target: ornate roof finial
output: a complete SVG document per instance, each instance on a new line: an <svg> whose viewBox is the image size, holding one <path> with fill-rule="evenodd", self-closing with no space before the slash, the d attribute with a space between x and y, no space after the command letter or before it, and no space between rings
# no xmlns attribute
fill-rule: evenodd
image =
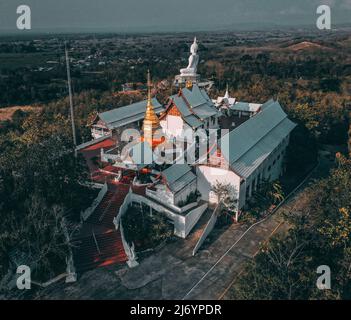
<svg viewBox="0 0 351 320"><path fill-rule="evenodd" d="M225 96L223 97L228 98L229 98L229 87L227 83L226 88Z"/></svg>
<svg viewBox="0 0 351 320"><path fill-rule="evenodd" d="M179 88L178 95L179 97L182 96L183 92L182 94L182 88L180 85Z"/></svg>
<svg viewBox="0 0 351 320"><path fill-rule="evenodd" d="M151 107L152 105L151 88L151 80L150 71L148 68L147 77L147 86L148 94L147 103L147 107Z"/></svg>
<svg viewBox="0 0 351 320"><path fill-rule="evenodd" d="M193 82L191 80L187 80L186 83L186 88L190 90L193 88Z"/></svg>

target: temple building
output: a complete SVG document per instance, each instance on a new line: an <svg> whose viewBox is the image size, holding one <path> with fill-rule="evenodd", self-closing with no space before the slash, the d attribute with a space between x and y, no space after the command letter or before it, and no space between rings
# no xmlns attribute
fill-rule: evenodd
<svg viewBox="0 0 351 320"><path fill-rule="evenodd" d="M134 103L130 105L118 108L108 111L97 114L91 125L91 134L94 139L102 138L109 135L121 133L125 129L135 128L139 130L143 123L148 104L152 104L154 113L157 115L164 111L164 107L160 104L156 98L151 99L151 101L145 100L140 102Z"/></svg>
<svg viewBox="0 0 351 320"><path fill-rule="evenodd" d="M188 198L191 194L195 194L197 189L197 177L192 171L191 167L186 164L175 164L160 173L162 177L161 181L154 186L156 194L158 194L160 199L167 199L167 202L175 206L182 206L182 203L186 203Z"/></svg>
<svg viewBox="0 0 351 320"><path fill-rule="evenodd" d="M228 86L224 95L212 100L204 87L199 84L200 78L196 70L199 62L198 45L196 37L190 51L189 63L176 78L176 82L179 87L177 93L170 96L164 106L151 96L151 84L150 73L148 73L148 93L147 100L98 114L91 125L91 132L94 139L99 140L112 136L116 142L115 148L101 150L101 161L113 167L123 176L123 172L133 171L136 176L135 180L145 184L148 205L162 207L175 222L177 233L186 236L204 211L198 210L204 202L209 205L219 202L214 190L217 183L230 185L233 197L238 201L236 211L240 212L245 206L262 181L272 181L279 178L284 171L285 165L284 158L290 135L296 125L288 119L278 101L270 100L263 104L259 103L240 102L229 94ZM155 163L152 153L159 150L161 154L167 154L165 144L175 145L178 140L186 142L182 151L185 155L185 163L179 163L178 158L172 154L173 162L162 165ZM215 140L206 143L205 162L197 156L192 158L193 162L188 162L190 151L199 151L199 141L193 137L193 141L187 141L189 131L196 134L200 129L208 135L211 131L223 133ZM122 142L120 136L124 129L137 129L140 134L139 140L135 141L125 157L121 153L129 142ZM162 137L155 136L155 132L161 133ZM187 217L188 209L192 217L191 219ZM196 214L192 215L195 209Z"/></svg>
<svg viewBox="0 0 351 320"><path fill-rule="evenodd" d="M217 99L213 99L213 103L215 104L217 108L225 110L227 110L232 106L235 104L236 100L235 98L231 97L230 98L228 85L225 93L223 97L221 96L217 97Z"/></svg>
<svg viewBox="0 0 351 320"><path fill-rule="evenodd" d="M194 130L201 128L204 129L219 128L218 120L221 114L219 110L215 106L205 90L201 88L196 84L188 83L187 87L180 89L178 93L170 97L164 111L160 117L160 124L164 132L168 138L181 138L184 132L189 129Z"/></svg>
<svg viewBox="0 0 351 320"><path fill-rule="evenodd" d="M198 189L204 200L211 202L217 202L217 198L213 191L213 186L218 182L232 185L233 197L238 200L238 210L242 209L248 200L258 188L262 181L273 181L279 178L282 174L284 170L284 157L286 153L286 149L289 143L290 134L296 125L288 119L286 114L277 101L271 100L261 106L261 111L237 127L221 138L220 152L218 154L219 161L217 165L199 165L196 167L198 180Z"/></svg>

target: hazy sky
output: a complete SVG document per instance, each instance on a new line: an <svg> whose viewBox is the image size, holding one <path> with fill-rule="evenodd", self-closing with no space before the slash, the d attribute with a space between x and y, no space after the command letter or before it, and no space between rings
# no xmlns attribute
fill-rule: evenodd
<svg viewBox="0 0 351 320"><path fill-rule="evenodd" d="M228 26L244 28L254 27L263 24L268 26L287 25L314 25L316 20L316 7L321 4L330 4L332 11L332 25L351 22L351 0L0 0L0 31L16 31L16 9L19 4L28 4L32 10L32 25L33 31L77 31L86 29L99 31L109 29L113 31L163 31L209 30Z"/></svg>

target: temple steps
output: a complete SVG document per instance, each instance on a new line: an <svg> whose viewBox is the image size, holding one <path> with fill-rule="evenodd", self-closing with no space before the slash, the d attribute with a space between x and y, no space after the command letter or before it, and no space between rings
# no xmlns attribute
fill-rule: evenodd
<svg viewBox="0 0 351 320"><path fill-rule="evenodd" d="M73 242L73 251L75 266L78 273L84 272L95 268L105 266L122 263L125 263L128 259L125 253L120 232L119 230L116 230L112 220L116 217L120 207L123 203L126 196L129 190L129 186L120 184L119 186L110 185L108 190L101 202L86 222L92 230L91 235L82 237L77 239ZM94 229L99 231L98 233L94 234Z"/></svg>
<svg viewBox="0 0 351 320"><path fill-rule="evenodd" d="M76 270L79 273L93 269L98 267L111 265L126 262L128 259L125 253L122 242L120 231L113 230L105 234L92 235L88 237L78 240L74 243L75 247L73 250Z"/></svg>
<svg viewBox="0 0 351 320"><path fill-rule="evenodd" d="M117 190L109 190L104 197L99 205L91 216L87 222L93 224L103 225L114 229L113 221L114 217L116 217L120 207L122 205L125 198L129 190L127 187L121 185Z"/></svg>

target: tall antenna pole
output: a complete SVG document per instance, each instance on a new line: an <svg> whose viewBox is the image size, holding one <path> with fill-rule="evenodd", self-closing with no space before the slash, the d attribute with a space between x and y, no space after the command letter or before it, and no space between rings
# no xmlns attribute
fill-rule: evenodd
<svg viewBox="0 0 351 320"><path fill-rule="evenodd" d="M77 146L76 133L74 118L73 101L72 91L71 80L70 68L68 52L66 42L65 43L65 53L66 61L67 75L69 94L70 109L71 119L72 129L73 137L73 141L75 152L75 157L77 157L77 153L76 146Z"/></svg>

